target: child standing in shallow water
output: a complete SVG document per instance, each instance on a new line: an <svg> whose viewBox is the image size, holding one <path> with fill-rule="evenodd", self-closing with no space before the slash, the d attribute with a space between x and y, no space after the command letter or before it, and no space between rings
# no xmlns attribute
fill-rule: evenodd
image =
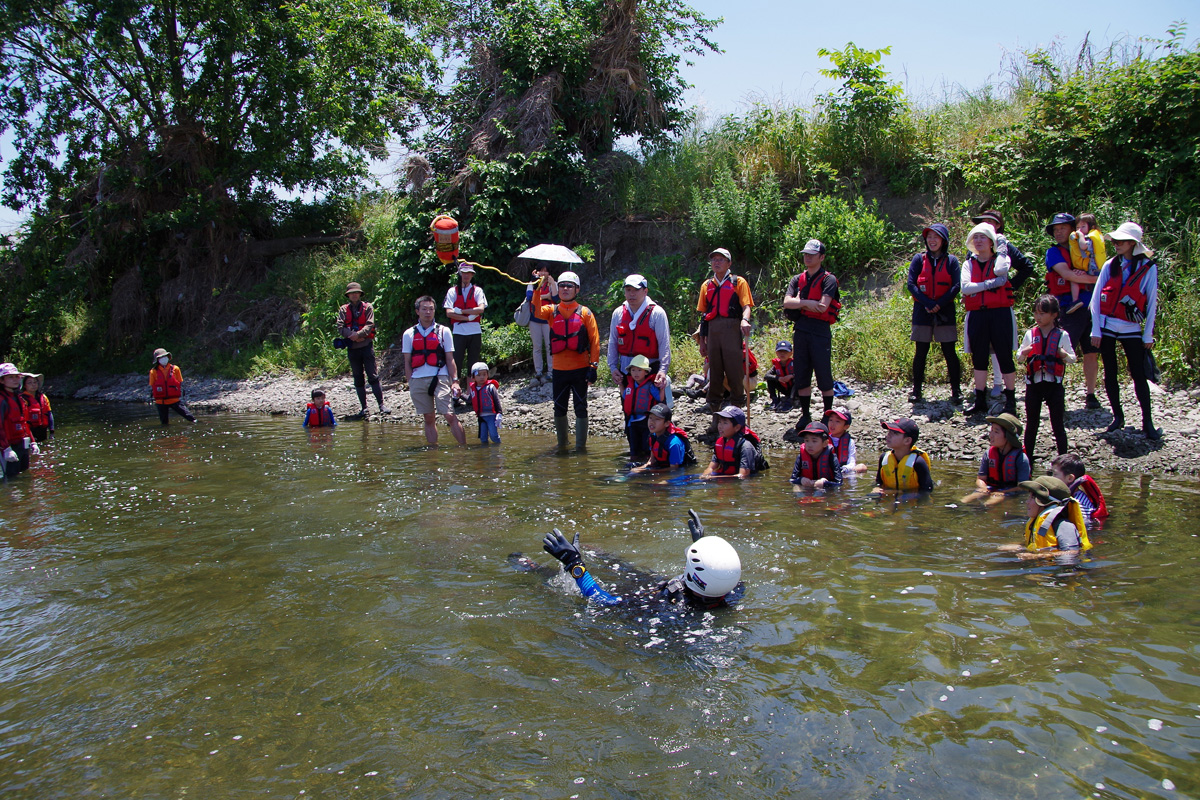
<svg viewBox="0 0 1200 800"><path fill-rule="evenodd" d="M303 423L304 427L334 427L337 423L331 408L326 401L324 389L314 388L311 394L311 402L307 405Z"/></svg>
<svg viewBox="0 0 1200 800"><path fill-rule="evenodd" d="M485 362L476 362L471 369L472 380L468 385L468 399L477 417L479 425L479 438L482 444L487 445L490 436L491 441L498 444L501 442L498 431L502 421L502 409L498 389L498 382L490 378L490 370Z"/></svg>

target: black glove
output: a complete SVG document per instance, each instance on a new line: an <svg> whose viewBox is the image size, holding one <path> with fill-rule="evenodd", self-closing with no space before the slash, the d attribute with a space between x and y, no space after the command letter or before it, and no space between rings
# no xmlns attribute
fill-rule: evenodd
<svg viewBox="0 0 1200 800"><path fill-rule="evenodd" d="M575 534L573 541L568 541L556 527L551 534L546 534L543 541L543 549L562 563L565 569L570 570L575 566L584 564L578 548L579 533Z"/></svg>
<svg viewBox="0 0 1200 800"><path fill-rule="evenodd" d="M689 508L689 527L693 542L697 541L705 535L704 527L695 511Z"/></svg>
<svg viewBox="0 0 1200 800"><path fill-rule="evenodd" d="M598 379L598 372L596 366L590 366L586 374L586 382L590 384L595 384Z"/></svg>

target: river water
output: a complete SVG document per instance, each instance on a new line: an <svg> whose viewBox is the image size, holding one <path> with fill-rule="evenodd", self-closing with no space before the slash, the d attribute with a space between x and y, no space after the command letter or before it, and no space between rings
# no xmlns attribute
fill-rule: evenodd
<svg viewBox="0 0 1200 800"><path fill-rule="evenodd" d="M58 438L31 474L4 488L0 508L0 793L12 798L365 797L657 798L661 797L958 798L1196 797L1200 795L1199 500L1196 483L1124 474L1097 476L1114 514L1094 536L1094 557L1079 569L1023 563L995 549L1020 538L1023 500L988 510L953 506L972 483L970 464L934 464L941 486L930 503L876 504L864 479L830 499L793 495L786 483L794 453L776 452L771 471L746 483L686 487L611 480L620 465L620 442L596 441L586 456L550 455L550 435L506 430L502 447L428 450L416 425L345 423L333 433L305 433L295 417L205 415L198 426L161 428L146 407L62 405ZM549 565L539 540L552 526L644 570L673 575L681 568L689 506L741 552L746 592L739 606L681 621L586 606L571 581L513 569L506 556L520 550ZM588 564L610 587L629 572L611 556L592 555Z"/></svg>

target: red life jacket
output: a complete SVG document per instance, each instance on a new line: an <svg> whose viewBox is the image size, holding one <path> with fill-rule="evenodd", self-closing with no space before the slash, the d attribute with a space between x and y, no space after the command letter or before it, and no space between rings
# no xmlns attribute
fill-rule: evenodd
<svg viewBox="0 0 1200 800"><path fill-rule="evenodd" d="M176 402L182 398L181 380L176 379L175 366L169 363L164 367L158 364L150 372L153 399L164 404Z"/></svg>
<svg viewBox="0 0 1200 800"><path fill-rule="evenodd" d="M1010 282L1006 281L1000 288L987 290L970 295L963 295L964 306L968 311L995 308L1012 307L1014 303L1013 290ZM969 260L970 278L971 282L978 282L989 280L994 277L994 258L988 261L986 268L978 262L975 256L971 256Z"/></svg>
<svg viewBox="0 0 1200 800"><path fill-rule="evenodd" d="M1059 274L1051 267L1047 264L1046 279L1048 287L1048 291L1051 295L1060 296L1071 293L1071 288L1072 284ZM1058 249L1066 266L1071 267L1073 263L1071 259L1068 246L1056 245L1053 247Z"/></svg>
<svg viewBox="0 0 1200 800"><path fill-rule="evenodd" d="M344 327L349 328L353 333L362 328L367 322L367 316L368 304L360 301L359 310L355 315L352 302L347 304L344 319ZM377 331L373 328L368 334L368 339L374 339Z"/></svg>
<svg viewBox="0 0 1200 800"><path fill-rule="evenodd" d="M563 317L560 312L561 305L555 305L553 315L550 321L550 339L551 353L555 354L568 350L583 353L588 352L590 345L587 330L579 306L574 309L570 317Z"/></svg>
<svg viewBox="0 0 1200 800"><path fill-rule="evenodd" d="M786 364L782 364L779 359L772 359L772 367L778 377L783 378L794 374L794 359L788 357Z"/></svg>
<svg viewBox="0 0 1200 800"><path fill-rule="evenodd" d="M758 362L756 357L752 350L749 350L747 342L743 341L743 362L749 361L749 372L746 374L753 374L757 372L758 368Z"/></svg>
<svg viewBox="0 0 1200 800"><path fill-rule="evenodd" d="M659 362L659 345L656 332L650 325L650 317L655 305L647 300L645 309L635 323L631 325L633 317L627 305L622 305L620 318L616 329L617 335L617 352L624 356L644 355L652 362Z"/></svg>
<svg viewBox="0 0 1200 800"><path fill-rule="evenodd" d="M309 402L306 408L306 421L309 427L332 427L335 423L331 407L326 402L319 406Z"/></svg>
<svg viewBox="0 0 1200 800"><path fill-rule="evenodd" d="M36 428L49 427L50 410L44 394L39 394L36 396L23 395L27 410L27 423L30 428Z"/></svg>
<svg viewBox="0 0 1200 800"><path fill-rule="evenodd" d="M1043 337L1039 327L1035 326L1030 331L1032 338L1032 349L1026 360L1027 373L1031 378L1038 372L1045 371L1051 373L1060 383L1065 373L1065 361L1057 355L1060 345L1061 338L1064 332L1062 328L1054 327L1048 335Z"/></svg>
<svg viewBox="0 0 1200 800"><path fill-rule="evenodd" d="M1147 297L1141 286L1143 278L1154 262L1142 255L1140 261L1135 264L1128 283L1123 280L1123 270L1120 256L1115 256L1108 262L1109 278L1101 290L1100 301L1100 313L1106 316L1113 316L1130 322L1127 315L1127 304L1119 302L1124 297L1131 297L1138 311L1144 315L1146 311Z"/></svg>
<svg viewBox="0 0 1200 800"><path fill-rule="evenodd" d="M479 386L473 381L469 384L470 400L474 411L477 416L500 414L498 399L495 392L498 387L498 382L490 378L483 386Z"/></svg>
<svg viewBox="0 0 1200 800"><path fill-rule="evenodd" d="M850 450L851 436L848 432L841 436L836 444L832 443L834 437L830 436L830 443L840 465L844 465L848 462L850 455Z"/></svg>
<svg viewBox="0 0 1200 800"><path fill-rule="evenodd" d="M718 285L715 278L708 279L704 285L707 311L704 316L704 320L711 320L717 317L737 317L741 315L741 303L736 290L737 284L737 276L730 272L722 282Z"/></svg>
<svg viewBox="0 0 1200 800"><path fill-rule="evenodd" d="M714 445L714 459L718 462L713 474L726 475L733 475L739 472L739 467L741 451L744 440L749 439L757 448L761 448L761 441L759 436L748 427L744 427L740 433L730 438L724 437L718 438Z"/></svg>
<svg viewBox="0 0 1200 800"><path fill-rule="evenodd" d="M823 294L823 280L827 272L822 266L811 280L807 270L798 277L805 283L798 285L797 297L819 302ZM820 313L805 309L796 309L802 315L809 318L830 324L836 323L842 304L836 298L832 298L825 312Z"/></svg>
<svg viewBox="0 0 1200 800"><path fill-rule="evenodd" d="M439 331L435 324L427 334L421 335L415 326L413 329L412 342L411 365L413 369L427 365L435 366L440 369L447 364L446 353L438 335Z"/></svg>
<svg viewBox="0 0 1200 800"><path fill-rule="evenodd" d="M648 377L640 384L635 384L631 376L626 376L622 393L622 403L624 414L627 419L635 415L645 416L652 406L660 400L657 389L652 379Z"/></svg>
<svg viewBox="0 0 1200 800"><path fill-rule="evenodd" d="M935 262L930 261L927 251L923 256L922 268L918 275L916 283L921 292L931 299L936 299L946 294L954 286L949 266L948 256L943 256Z"/></svg>
<svg viewBox="0 0 1200 800"><path fill-rule="evenodd" d="M650 455L655 468L670 467L669 445L672 436L678 436L685 446L684 466L694 464L696 459L691 447L685 430L668 423L665 432L660 435L652 435L650 439Z"/></svg>
<svg viewBox="0 0 1200 800"><path fill-rule="evenodd" d="M1090 475L1086 475L1077 480L1072 490L1077 488L1083 491L1094 506L1094 510L1091 515L1094 520L1101 520L1106 518L1109 514L1104 497L1099 487Z"/></svg>
<svg viewBox="0 0 1200 800"><path fill-rule="evenodd" d="M31 437L27 422L27 405L19 393L11 392L4 388L0 388L0 412L3 416L2 423L3 438L10 446L14 443L20 443L23 439Z"/></svg>
<svg viewBox="0 0 1200 800"><path fill-rule="evenodd" d="M455 298L453 306L457 312L462 313L467 309L476 307L475 294L475 287L473 283L469 285L466 295L463 294L461 284L455 286Z"/></svg>
<svg viewBox="0 0 1200 800"><path fill-rule="evenodd" d="M833 460L837 457L828 445L816 458L812 457L806 448L802 447L798 457L801 469L801 477L815 480L823 478L832 481L837 467Z"/></svg>
<svg viewBox="0 0 1200 800"><path fill-rule="evenodd" d="M1020 457L1024 452L1023 448L1014 448L1005 455L1001 456L998 448L992 446L987 452L988 469L986 482L990 488L997 489L1015 488L1017 484L1017 468Z"/></svg>

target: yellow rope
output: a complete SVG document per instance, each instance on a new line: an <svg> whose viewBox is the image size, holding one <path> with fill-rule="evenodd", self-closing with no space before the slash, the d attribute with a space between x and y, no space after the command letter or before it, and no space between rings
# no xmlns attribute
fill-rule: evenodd
<svg viewBox="0 0 1200 800"><path fill-rule="evenodd" d="M506 278L524 286L528 286L532 283L536 283L538 281L524 281L513 276L493 266L480 264L476 262L464 261L460 262L461 263L469 264L474 267L491 270L495 271Z"/></svg>

